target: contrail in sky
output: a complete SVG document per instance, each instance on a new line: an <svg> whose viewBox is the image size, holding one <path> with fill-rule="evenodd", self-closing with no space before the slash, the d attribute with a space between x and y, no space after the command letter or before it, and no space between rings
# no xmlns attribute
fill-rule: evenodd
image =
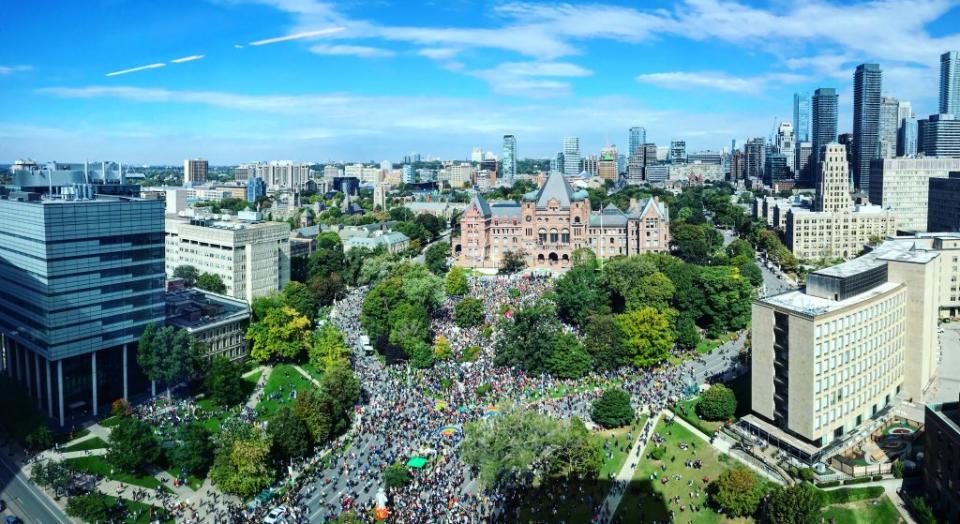
<svg viewBox="0 0 960 524"><path fill-rule="evenodd" d="M333 27L335 28L330 28L299 33L249 42L249 45L253 46L257 46L307 38L340 32L346 29L342 27Z"/></svg>
<svg viewBox="0 0 960 524"><path fill-rule="evenodd" d="M106 74L107 77L115 76L152 69L158 68L165 67L166 63L156 63L122 70L111 72Z"/></svg>

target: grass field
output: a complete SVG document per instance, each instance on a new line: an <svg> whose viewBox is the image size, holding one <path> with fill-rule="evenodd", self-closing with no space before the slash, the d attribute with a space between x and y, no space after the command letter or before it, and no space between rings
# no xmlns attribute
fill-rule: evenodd
<svg viewBox="0 0 960 524"><path fill-rule="evenodd" d="M129 474L117 471L111 472L114 468L101 457L97 456L92 456L88 457L81 457L64 460L66 464L75 470L98 475L127 484L139 486L152 489L162 486L161 482L153 476Z"/></svg>
<svg viewBox="0 0 960 524"><path fill-rule="evenodd" d="M729 467L721 461L720 454L708 444L679 424L668 425L661 421L654 430L665 438L666 453L661 461L645 457L638 467L631 483L621 501L617 514L624 522L639 523L666 522L670 520L670 511L674 510L679 521L697 523L728 522L707 506L704 478L715 479L721 472ZM679 496L682 505L694 504L702 507L699 512L682 511L670 500ZM702 460L702 469L686 468L685 461ZM645 450L647 454L653 449L652 440ZM669 482L661 483L661 477L669 477ZM699 497L690 497L690 492L700 493ZM685 451L679 447L681 443L689 447ZM681 475L680 480L675 480L673 475ZM693 486L687 485L692 480Z"/></svg>
<svg viewBox="0 0 960 524"><path fill-rule="evenodd" d="M631 426L610 430L599 431L594 434L596 444L603 454L603 462L597 480L565 483L559 482L527 493L520 509L520 522L529 523L544 523L565 522L570 524L590 522L593 515L593 508L605 498L609 490L611 474L616 474L621 468L646 419L642 417ZM603 449L606 442L607 448Z"/></svg>
<svg viewBox="0 0 960 524"><path fill-rule="evenodd" d="M696 412L696 405L699 401L699 397L681 402L673 409L676 414L708 436L712 435L723 426L723 422L702 420Z"/></svg>
<svg viewBox="0 0 960 524"><path fill-rule="evenodd" d="M128 524L149 524L151 521L150 517L152 506L139 502L124 499L123 502L129 513L126 522ZM106 497L111 505L117 504L117 498L109 495ZM172 519L161 521L165 524L173 524L176 522ZM138 513L140 515L133 516Z"/></svg>
<svg viewBox="0 0 960 524"><path fill-rule="evenodd" d="M904 522L897 509L888 497L884 496L876 499L836 505L828 507L823 513L824 522L831 522L835 520L836 524L898 524Z"/></svg>
<svg viewBox="0 0 960 524"><path fill-rule="evenodd" d="M111 428L119 424L123 417L113 416L107 418L100 421L99 423L102 427Z"/></svg>
<svg viewBox="0 0 960 524"><path fill-rule="evenodd" d="M299 366L305 371L315 380L319 382L323 378L323 373L321 370L309 363L304 363Z"/></svg>
<svg viewBox="0 0 960 524"><path fill-rule="evenodd" d="M314 387L311 381L299 373L291 364L280 364L274 367L264 387L263 397L256 407L256 411L261 418L270 418L283 406L292 405L294 398L291 394L294 389L299 393L305 392Z"/></svg>
<svg viewBox="0 0 960 524"><path fill-rule="evenodd" d="M100 449L104 449L108 447L108 443L99 437L94 437L63 448L60 450L63 452L71 452Z"/></svg>

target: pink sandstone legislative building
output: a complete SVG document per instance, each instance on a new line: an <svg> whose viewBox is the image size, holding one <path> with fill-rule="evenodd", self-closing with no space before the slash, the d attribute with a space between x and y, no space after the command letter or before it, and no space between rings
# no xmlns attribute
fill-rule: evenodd
<svg viewBox="0 0 960 524"><path fill-rule="evenodd" d="M589 248L602 259L647 253L668 252L670 243L669 214L666 205L655 198L632 202L625 213L612 204L600 211L592 211L586 191L575 191L561 173L552 173L540 189L524 195L520 203L512 201L487 201L477 194L461 217L461 237L453 241L457 265L472 268L498 268L504 253L521 250L526 255L527 267L535 269L563 270L570 268L572 252L580 248Z"/></svg>

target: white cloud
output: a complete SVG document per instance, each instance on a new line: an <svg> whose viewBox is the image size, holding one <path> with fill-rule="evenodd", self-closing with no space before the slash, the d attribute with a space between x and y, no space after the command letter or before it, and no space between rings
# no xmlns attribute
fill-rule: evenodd
<svg viewBox="0 0 960 524"><path fill-rule="evenodd" d="M487 82L493 91L500 94L515 96L524 96L534 98L548 98L571 95L571 83L567 81L556 80L556 78L587 77L593 72L575 64L567 62L504 62L493 68L471 71L467 73Z"/></svg>
<svg viewBox="0 0 960 524"><path fill-rule="evenodd" d="M794 83L804 81L804 76L785 73L779 73L747 77L736 77L720 72L702 71L704 72L669 72L642 74L636 77L637 82L673 89L708 89L749 94L761 92L771 83Z"/></svg>
<svg viewBox="0 0 960 524"><path fill-rule="evenodd" d="M454 48L424 48L417 51L417 54L435 60L444 60L454 58L461 50Z"/></svg>
<svg viewBox="0 0 960 524"><path fill-rule="evenodd" d="M32 70L32 66L26 65L22 65L6 66L0 65L0 76L4 76L11 75L16 73L27 72Z"/></svg>
<svg viewBox="0 0 960 524"><path fill-rule="evenodd" d="M248 43L248 45L255 46L259 46L295 40L298 40L328 35L344 31L345 28L341 27L335 27L331 28L328 28L316 30L305 31L292 34L253 41Z"/></svg>
<svg viewBox="0 0 960 524"><path fill-rule="evenodd" d="M335 55L365 57L388 57L396 55L393 51L386 49L366 46L346 45L330 45L320 44L309 47L312 53L323 55Z"/></svg>
<svg viewBox="0 0 960 524"><path fill-rule="evenodd" d="M171 60L170 62L176 64L184 63L198 60L203 59L206 55L191 55Z"/></svg>
<svg viewBox="0 0 960 524"><path fill-rule="evenodd" d="M105 76L110 77L116 76L153 69L165 67L167 65L164 63L155 63L116 71L105 74Z"/></svg>

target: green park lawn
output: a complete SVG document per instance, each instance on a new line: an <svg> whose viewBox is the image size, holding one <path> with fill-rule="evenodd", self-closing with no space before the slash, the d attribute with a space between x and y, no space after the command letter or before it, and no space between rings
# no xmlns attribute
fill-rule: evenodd
<svg viewBox="0 0 960 524"><path fill-rule="evenodd" d="M312 364L308 362L309 363L300 364L300 367L305 371L315 380L319 382L323 376L323 371L322 371Z"/></svg>
<svg viewBox="0 0 960 524"><path fill-rule="evenodd" d="M699 396L679 403L673 410L676 414L708 436L712 435L723 426L723 422L715 421L708 421L700 418L696 411L696 406L699 401Z"/></svg>
<svg viewBox="0 0 960 524"><path fill-rule="evenodd" d="M75 470L98 475L123 483L153 489L162 486L161 482L153 476L132 474L117 471L100 456L90 456L88 457L82 457L65 459L65 463L70 467Z"/></svg>
<svg viewBox="0 0 960 524"><path fill-rule="evenodd" d="M699 354L705 354L712 351L721 345L734 339L736 335L736 332L728 332L716 338L703 339L697 346L695 351Z"/></svg>
<svg viewBox="0 0 960 524"><path fill-rule="evenodd" d="M703 478L716 479L722 471L734 465L732 459L724 457L707 443L679 424L666 425L662 420L654 430L665 438L666 453L662 460L653 460L646 456L653 448L653 440L646 446L644 459L638 467L631 483L621 500L617 515L625 522L637 523L666 522L670 520L669 511L674 510L679 521L697 523L716 523L729 521L708 507ZM678 506L668 501L678 496L684 505L692 503L702 506L699 512L680 512ZM702 460L702 469L685 468L685 460ZM700 497L691 499L689 493L699 488ZM662 475L670 479L665 485L660 482ZM680 442L688 446L687 450L680 450ZM682 475L679 481L672 478L677 474ZM687 482L694 479L694 486L688 486Z"/></svg>
<svg viewBox="0 0 960 524"><path fill-rule="evenodd" d="M256 407L256 411L260 417L267 419L271 417L283 406L292 406L294 399L289 393L295 388L300 395L314 387L311 381L302 375L291 364L279 364L274 367L264 387L263 397Z"/></svg>
<svg viewBox="0 0 960 524"><path fill-rule="evenodd" d="M124 499L123 502L129 513L126 524L148 524L151 522L150 517L150 511L153 506L143 503ZM111 505L116 504L117 498L112 496L105 496ZM163 521L163 524L175 524L174 519ZM136 518L132 515L139 512L139 514Z"/></svg>
<svg viewBox="0 0 960 524"><path fill-rule="evenodd" d="M594 434L595 443L603 453L603 461L597 480L592 480L554 484L529 492L525 498L520 515L520 522L529 523L565 522L570 523L588 523L593 516L592 508L607 496L610 484L609 478L621 469L634 442L646 419L642 417L631 426L610 430L599 431ZM608 450L603 449L605 441L610 444ZM632 440L626 434L632 430ZM555 507L558 513L552 513Z"/></svg>
<svg viewBox="0 0 960 524"><path fill-rule="evenodd" d="M91 450L100 449L104 449L108 447L108 443L99 437L94 437L65 447L60 450L63 452L71 452Z"/></svg>
<svg viewBox="0 0 960 524"><path fill-rule="evenodd" d="M119 424L123 417L115 416L111 416L104 419L99 422L100 426L108 428L111 428Z"/></svg>
<svg viewBox="0 0 960 524"><path fill-rule="evenodd" d="M835 519L836 524L898 524L904 522L898 511L891 500L885 495L880 498L830 506L823 513L824 522L830 522Z"/></svg>

